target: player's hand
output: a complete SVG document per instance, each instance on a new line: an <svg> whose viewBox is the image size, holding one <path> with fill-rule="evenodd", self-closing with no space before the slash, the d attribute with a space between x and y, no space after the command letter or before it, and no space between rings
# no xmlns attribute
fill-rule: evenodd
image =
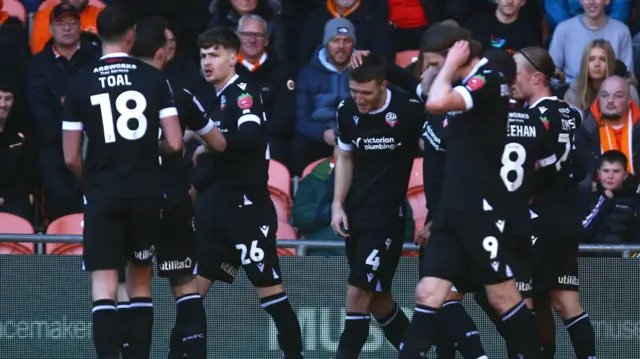
<svg viewBox="0 0 640 359"><path fill-rule="evenodd" d="M357 50L352 54L350 59L349 68L354 69L358 67L362 64L362 58L367 56L371 53L370 52L369 50Z"/></svg>
<svg viewBox="0 0 640 359"><path fill-rule="evenodd" d="M427 243L429 239L431 234L431 230L430 230L432 222L429 222L422 227L416 234L414 240L414 244L415 244L422 247L423 246Z"/></svg>
<svg viewBox="0 0 640 359"><path fill-rule="evenodd" d="M607 189L604 192L604 194L610 199L612 199L614 196L613 192L611 191L613 190Z"/></svg>
<svg viewBox="0 0 640 359"><path fill-rule="evenodd" d="M0 205L1 207L4 203L4 198L1 198L0 196Z"/></svg>
<svg viewBox="0 0 640 359"><path fill-rule="evenodd" d="M336 146L336 140L335 131L332 129L327 129L323 134L323 138L326 144L333 147Z"/></svg>
<svg viewBox="0 0 640 359"><path fill-rule="evenodd" d="M469 58L470 52L469 42L465 40L460 40L455 43L448 53L445 62L445 64L453 67L457 69L461 67Z"/></svg>
<svg viewBox="0 0 640 359"><path fill-rule="evenodd" d="M429 90L438 72L434 66L427 66L426 70L421 74L421 89L423 94L425 95L429 93Z"/></svg>
<svg viewBox="0 0 640 359"><path fill-rule="evenodd" d="M192 203L195 203L197 195L197 191L192 185L188 192L189 195L192 201Z"/></svg>
<svg viewBox="0 0 640 359"><path fill-rule="evenodd" d="M332 216L331 225L335 233L340 236L345 238L349 236L348 231L348 222L347 217L341 205L334 204L332 207ZM344 232L343 230L344 227Z"/></svg>
<svg viewBox="0 0 640 359"><path fill-rule="evenodd" d="M199 145L201 146L198 146L193 155L192 161L193 161L195 168L197 165L197 161L199 156L202 154L207 152L207 148L203 145Z"/></svg>

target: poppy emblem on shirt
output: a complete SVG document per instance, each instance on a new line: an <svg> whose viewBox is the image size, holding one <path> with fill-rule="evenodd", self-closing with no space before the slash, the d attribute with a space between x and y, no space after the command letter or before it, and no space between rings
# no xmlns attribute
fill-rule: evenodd
<svg viewBox="0 0 640 359"><path fill-rule="evenodd" d="M250 109L252 108L253 104L253 99L251 95L247 93L242 93L237 99L237 104L239 108L243 110Z"/></svg>
<svg viewBox="0 0 640 359"><path fill-rule="evenodd" d="M484 86L486 82L486 78L482 75L475 75L467 81L466 86L470 91L475 91L480 89Z"/></svg>
<svg viewBox="0 0 640 359"><path fill-rule="evenodd" d="M397 121L397 116L395 113L391 112L390 112L386 114L385 119L386 123L391 127L393 128L396 125Z"/></svg>

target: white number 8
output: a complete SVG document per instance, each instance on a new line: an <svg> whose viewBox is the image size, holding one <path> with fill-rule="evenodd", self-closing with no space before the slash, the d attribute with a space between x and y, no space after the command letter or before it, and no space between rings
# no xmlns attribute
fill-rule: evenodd
<svg viewBox="0 0 640 359"><path fill-rule="evenodd" d="M509 192L514 192L522 185L524 177L524 170L523 166L526 159L526 150L520 143L510 143L505 146L501 161L503 165L500 170L500 175L506 187ZM509 180L508 175L512 172L516 172L516 177L513 181ZM515 160L511 160L511 154L513 153L517 154Z"/></svg>
<svg viewBox="0 0 640 359"><path fill-rule="evenodd" d="M136 140L141 138L145 135L147 128L147 119L144 113L147 107L147 101L143 94L137 91L130 90L122 93L116 99L115 106L119 116L116 121L116 128L119 135L125 139L130 140ZM89 97L93 106L100 106L105 143L112 143L116 141L114 128L113 113L109 93L104 93ZM128 124L130 119L137 119L138 125L136 130L129 129ZM134 107L130 109L127 105L128 101L133 101Z"/></svg>
<svg viewBox="0 0 640 359"><path fill-rule="evenodd" d="M490 259L493 260L497 258L498 252L498 244L499 246L497 239L494 237L490 236L485 238L484 239L482 244L485 251L487 251L490 255Z"/></svg>
<svg viewBox="0 0 640 359"><path fill-rule="evenodd" d="M264 251L258 247L258 240L253 240L249 252L249 258L247 258L247 246L243 244L237 244L235 248L241 251L240 258L242 265L247 265L252 262L261 262L264 258Z"/></svg>

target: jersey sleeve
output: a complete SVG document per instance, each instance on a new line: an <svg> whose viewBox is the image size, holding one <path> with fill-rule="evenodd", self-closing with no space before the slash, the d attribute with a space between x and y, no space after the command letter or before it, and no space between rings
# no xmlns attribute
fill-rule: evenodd
<svg viewBox="0 0 640 359"><path fill-rule="evenodd" d="M79 101L79 90L78 82L71 80L68 84L64 98L63 111L63 116L62 129L66 131L81 131L84 129L83 122L83 117L81 114L81 107Z"/></svg>
<svg viewBox="0 0 640 359"><path fill-rule="evenodd" d="M253 148L257 146L262 146L263 141L261 141L263 121L267 120L264 113L261 94L258 90L248 88L246 83L232 85L238 86L241 91L231 91L227 97L227 105L223 111L233 118L233 122L237 127L237 131L231 131L225 135L227 142L227 150L241 148Z"/></svg>
<svg viewBox="0 0 640 359"><path fill-rule="evenodd" d="M537 162L538 166L542 168L553 165L557 162L557 157L555 153L555 147L554 142L550 133L544 121L539 118L534 117L535 124L538 135L538 139L540 144Z"/></svg>
<svg viewBox="0 0 640 359"><path fill-rule="evenodd" d="M353 139L349 132L349 127L347 124L348 119L346 112L345 102L344 100L339 104L336 116L337 118L337 140L339 148L344 151L353 151L353 145L352 143Z"/></svg>
<svg viewBox="0 0 640 359"><path fill-rule="evenodd" d="M187 127L201 136L205 135L213 129L214 125L213 121L209 119L204 108L196 96L186 89L182 89L182 94L185 98L185 106L188 107L186 116L183 120L186 126Z"/></svg>
<svg viewBox="0 0 640 359"><path fill-rule="evenodd" d="M465 104L465 109L467 112L479 104L490 104L495 102L494 99L509 96L509 87L500 76L492 72L485 74L476 74L467 80L463 85L458 85L452 89L457 92L463 97Z"/></svg>
<svg viewBox="0 0 640 359"><path fill-rule="evenodd" d="M163 82L159 87L158 97L159 113L159 119L161 119L173 116L177 116L178 112L174 101L172 88L168 80L162 78Z"/></svg>

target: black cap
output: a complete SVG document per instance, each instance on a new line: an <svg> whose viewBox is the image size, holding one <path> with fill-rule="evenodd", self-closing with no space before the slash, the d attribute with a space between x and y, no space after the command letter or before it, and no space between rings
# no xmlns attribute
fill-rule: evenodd
<svg viewBox="0 0 640 359"><path fill-rule="evenodd" d="M62 3L56 6L55 6L51 13L50 20L52 22L66 15L71 16L79 20L80 18L80 12L73 6L67 3Z"/></svg>

